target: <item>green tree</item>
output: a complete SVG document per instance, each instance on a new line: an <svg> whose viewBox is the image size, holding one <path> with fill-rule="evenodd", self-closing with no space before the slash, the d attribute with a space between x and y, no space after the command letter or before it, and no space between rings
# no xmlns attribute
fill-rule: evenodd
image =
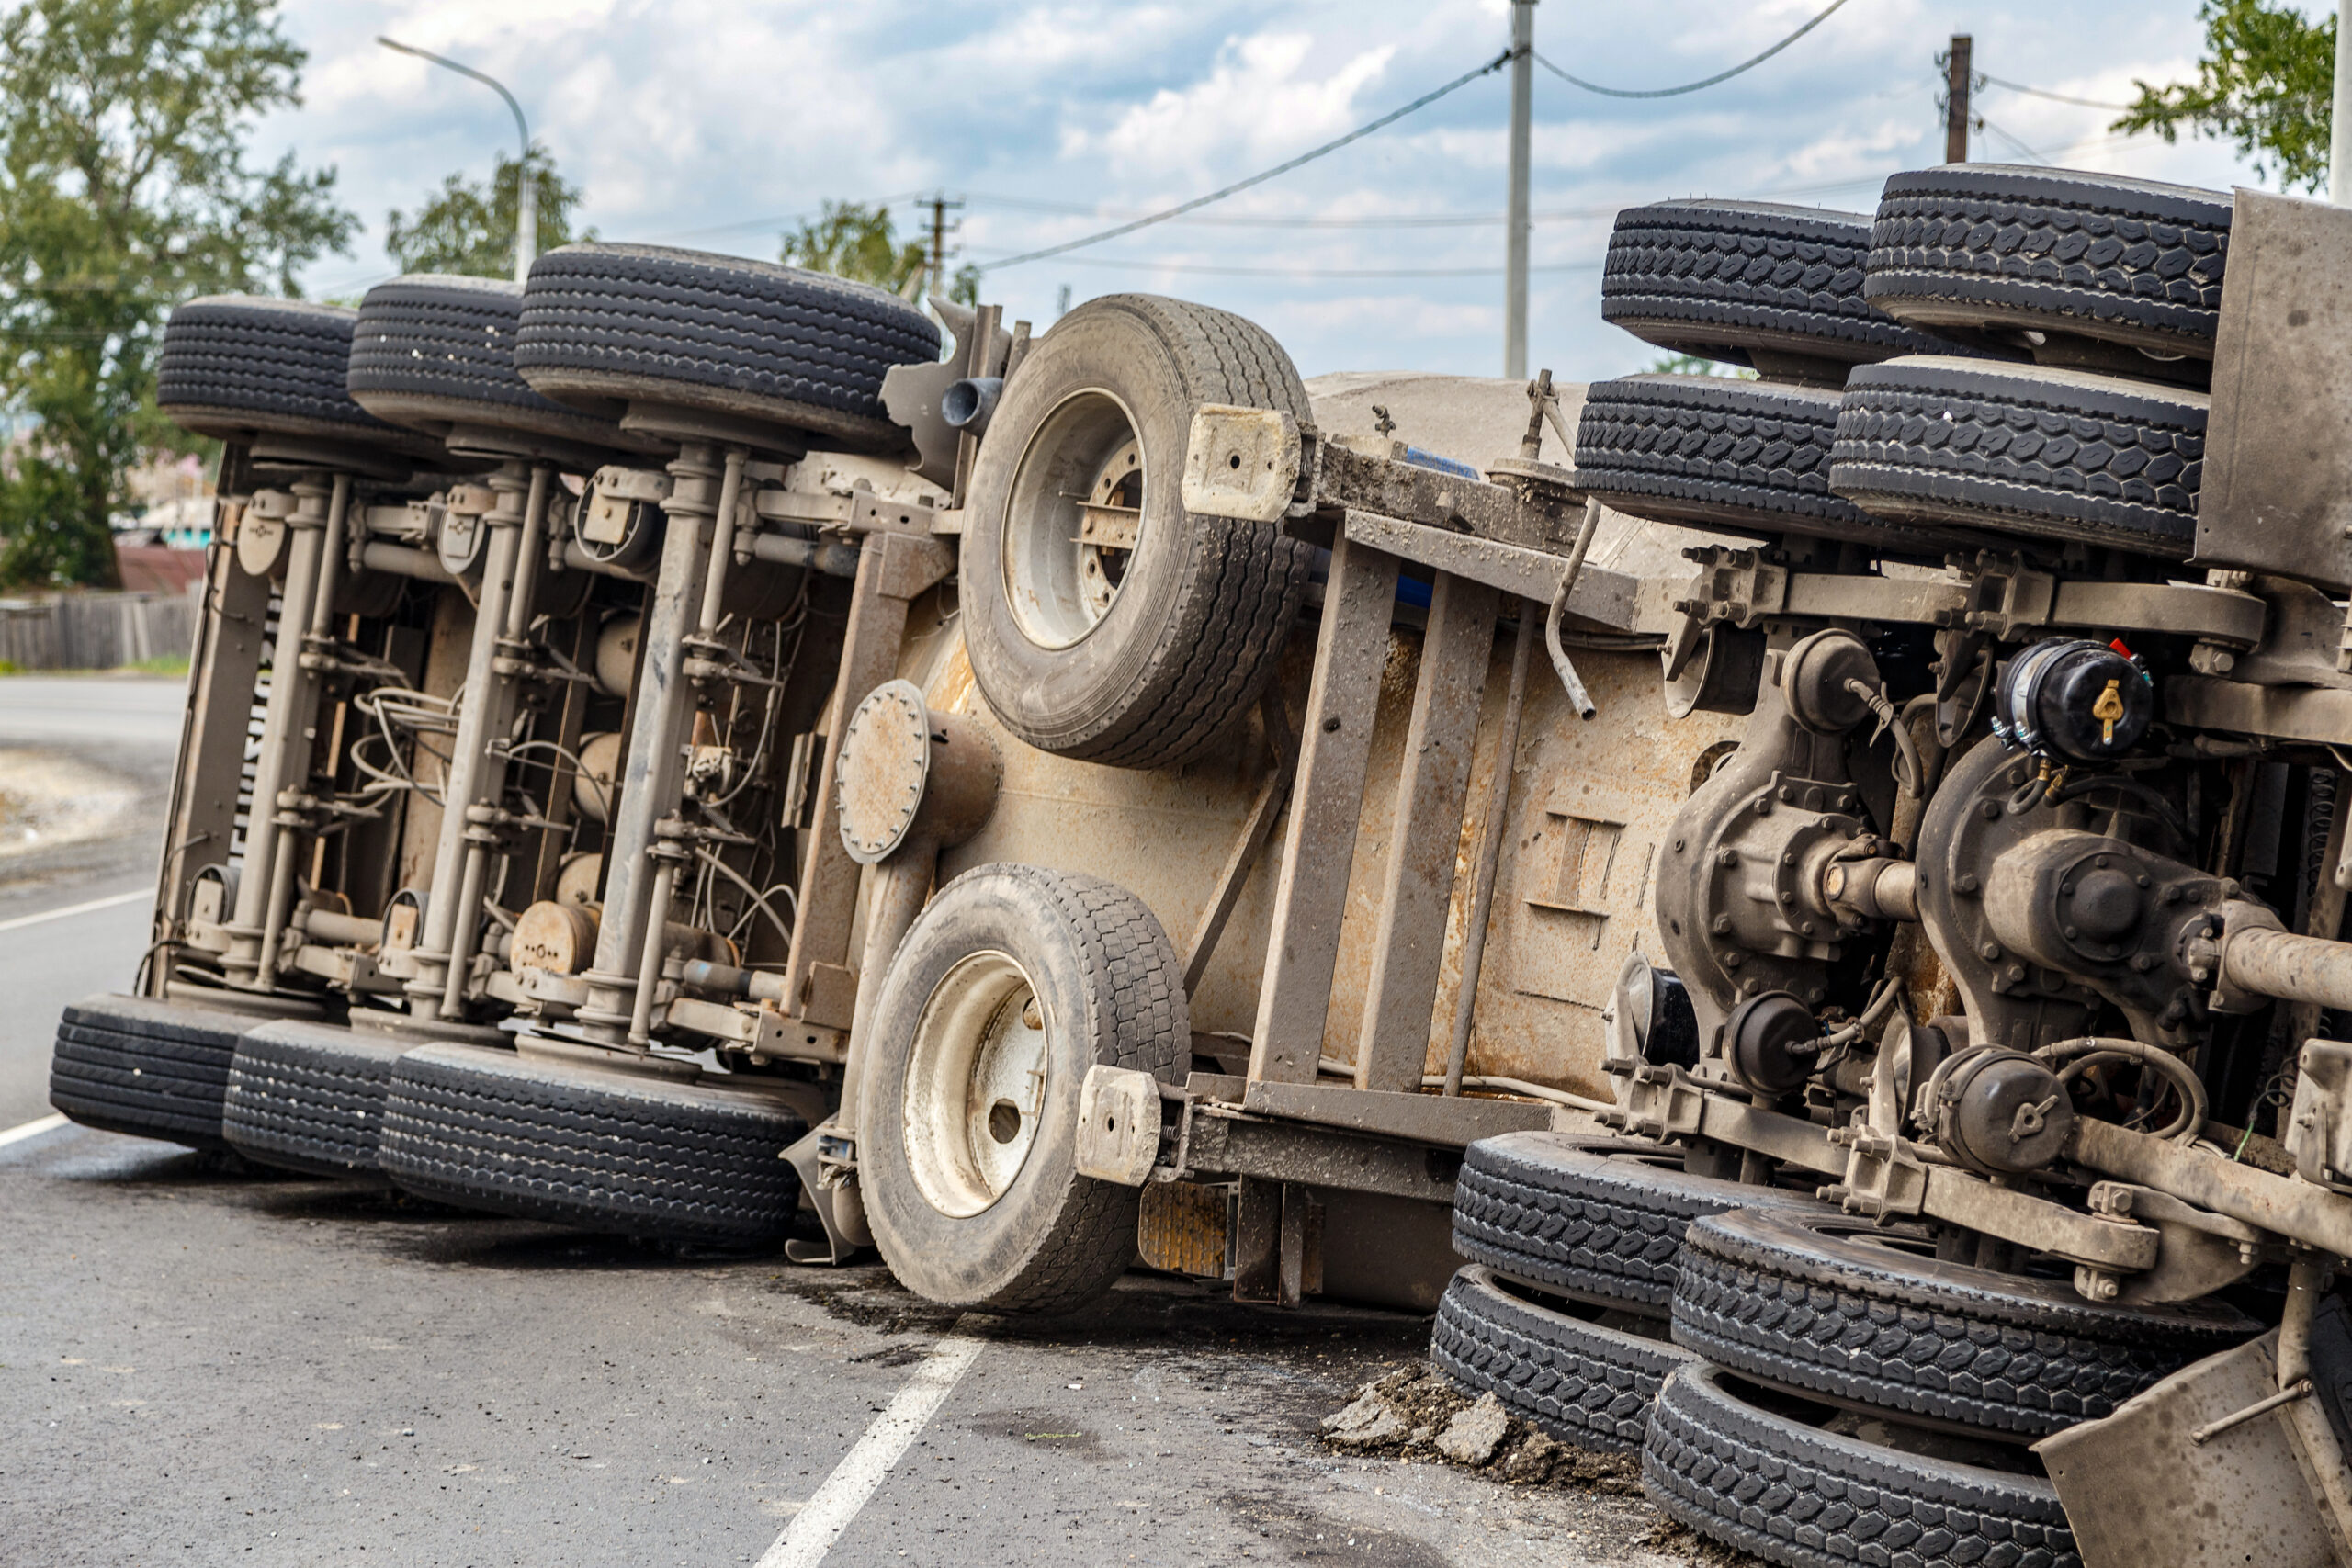
<svg viewBox="0 0 2352 1568"><path fill-rule="evenodd" d="M1645 367L1645 373L1747 379L1758 379L1758 371L1688 354L1670 354L1660 356Z"/></svg>
<svg viewBox="0 0 2352 1568"><path fill-rule="evenodd" d="M929 248L919 240L898 241L889 209L852 202L827 202L820 220L804 223L784 238L780 259L786 264L872 284L919 302L929 293ZM957 269L950 281L948 298L966 304L977 303L980 274L978 267L967 265Z"/></svg>
<svg viewBox="0 0 2352 1568"><path fill-rule="evenodd" d="M0 16L0 406L17 436L0 468L0 578L13 582L118 582L108 519L127 499L125 474L145 447L193 448L154 412L154 357L169 307L195 294L227 291L295 293L295 271L325 252L344 250L356 220L333 200L334 171L302 171L290 154L267 169L249 166L246 145L258 115L296 103L303 52L281 33L275 0L26 0Z"/></svg>
<svg viewBox="0 0 2352 1568"><path fill-rule="evenodd" d="M521 158L500 156L488 186L468 181L461 173L448 175L439 192L411 217L396 210L389 214L387 248L403 272L432 272L483 276L514 276ZM537 248L542 253L576 240L595 239L593 229L574 235L571 222L582 196L580 187L562 179L549 152L535 142L528 154L534 180Z"/></svg>
<svg viewBox="0 0 2352 1568"><path fill-rule="evenodd" d="M2262 0L2202 0L2199 9L2207 38L2196 81L2158 86L2137 81L2138 97L2111 129L2120 131L2154 130L2172 142L2184 126L2200 134L2229 138L2253 163L2258 178L2269 178L2273 170L2285 186L2318 190L2327 180L2336 24L2333 15L2311 22L2290 4L2270 5Z"/></svg>

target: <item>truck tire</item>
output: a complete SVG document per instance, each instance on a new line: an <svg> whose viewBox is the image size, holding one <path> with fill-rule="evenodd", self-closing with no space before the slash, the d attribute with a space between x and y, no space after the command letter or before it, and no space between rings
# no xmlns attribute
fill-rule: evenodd
<svg viewBox="0 0 2352 1568"><path fill-rule="evenodd" d="M1675 1341L1723 1368L1824 1399L2019 1438L2038 1438L2101 1416L2189 1361L2224 1350L2259 1329L2222 1303L2125 1306L2086 1302L2066 1281L2000 1273L1933 1258L1929 1244L1840 1215L1743 1211L1710 1216L1689 1227L1673 1303Z"/></svg>
<svg viewBox="0 0 2352 1568"><path fill-rule="evenodd" d="M344 1179L376 1175L382 1116L393 1066L411 1046L390 1039L314 1023L286 1020L259 1027L240 1038L231 1065L222 1115L222 1135L233 1149L257 1162L310 1174Z"/></svg>
<svg viewBox="0 0 2352 1568"><path fill-rule="evenodd" d="M1839 393L1816 388L1703 377L1645 374L1595 383L1589 387L1577 426L1576 463L1579 484L1611 508L1633 516L1770 536L1792 533L1849 540L1891 552L1939 557L1960 540L1949 527L1925 527L1877 518L1830 490L1830 455L1841 409Z"/></svg>
<svg viewBox="0 0 2352 1568"><path fill-rule="evenodd" d="M1656 1401L1643 1459L1644 1486L1663 1512L1690 1529L1786 1568L1932 1568L1962 1563L2015 1568L2080 1568L2080 1559L2053 1486L2022 1458L2015 1470L1943 1459L1825 1431L1809 1423L1826 1412L1775 1408L1719 1370L1701 1363L1682 1367L1665 1382Z"/></svg>
<svg viewBox="0 0 2352 1568"><path fill-rule="evenodd" d="M1085 1074L1098 1063L1150 1072L1165 1083L1182 1081L1192 1043L1180 964L1156 918L1136 897L1104 880L1024 865L993 864L970 869L940 890L914 923L885 973L860 1072L857 1147L861 1197L880 1255L908 1289L944 1305L1045 1315L1069 1313L1106 1292L1136 1254L1137 1190L1076 1174L1077 1100Z"/></svg>
<svg viewBox="0 0 2352 1568"><path fill-rule="evenodd" d="M395 1064L383 1111L379 1159L384 1172L408 1191L458 1206L654 1240L739 1246L771 1244L787 1235L798 1201L797 1176L780 1154L808 1131L801 1115L757 1093L518 1056L511 1050L436 1044L410 1051Z"/></svg>
<svg viewBox="0 0 2352 1568"><path fill-rule="evenodd" d="M1849 366L1907 355L1954 353L1951 341L1895 321L1864 301L1864 263L1871 248L1872 221L1867 215L1770 203L1700 198L1633 207L1617 214L1601 281L1601 317L1643 340L1679 354L1756 367L1769 378L1791 378L1837 386Z"/></svg>
<svg viewBox="0 0 2352 1568"><path fill-rule="evenodd" d="M440 446L424 435L383 423L351 399L346 381L357 311L348 308L295 300L212 295L188 301L171 311L158 359L156 396L161 411L185 430L242 445L264 435L322 439L416 457L438 457Z"/></svg>
<svg viewBox="0 0 2352 1568"><path fill-rule="evenodd" d="M1440 1303L1433 1327L1430 1359L1471 1393L1493 1393L1508 1410L1560 1441L1605 1451L1634 1452L1642 1447L1652 1404L1666 1375L1692 1358L1669 1343L1600 1323L1536 1299L1487 1269L1473 1264L1457 1272Z"/></svg>
<svg viewBox="0 0 2352 1568"><path fill-rule="evenodd" d="M1265 408L1309 419L1310 403L1290 359L1267 333L1227 312L1148 295L1095 299L1069 313L1034 346L1005 389L974 468L962 545L960 592L966 642L978 685L1000 720L1024 742L1056 754L1141 770L1173 765L1197 757L1257 700L1304 602L1314 550L1267 525L1192 514L1181 503L1181 481L1193 413L1202 402ZM1136 509L1133 546L1088 543L1080 537L1080 498Z"/></svg>
<svg viewBox="0 0 2352 1568"><path fill-rule="evenodd" d="M522 313L523 286L505 279L423 274L406 276L369 289L359 305L345 385L353 400L375 417L445 437L455 423L524 432L606 448L638 447L615 423L554 401L530 389L514 368L515 344Z"/></svg>
<svg viewBox="0 0 2352 1568"><path fill-rule="evenodd" d="M2194 540L2208 398L2199 392L2073 370L1929 356L1859 368L1848 383L1827 474L1830 489L1875 515L1925 527L1955 525L1973 532L2092 544L2171 558L2188 556Z"/></svg>
<svg viewBox="0 0 2352 1568"><path fill-rule="evenodd" d="M632 399L682 406L808 433L830 443L884 452L903 447L908 434L888 418L879 398L883 375L894 366L938 359L939 329L914 306L878 288L777 264L659 246L587 243L564 246L535 260L525 289L514 355L516 368L535 391L605 418L618 418Z"/></svg>
<svg viewBox="0 0 2352 1568"><path fill-rule="evenodd" d="M1610 1152L1577 1138L1530 1131L1479 1140L1468 1145L1455 1180L1453 1242L1457 1253L1504 1276L1568 1297L1664 1319L1671 1309L1684 1230L1698 1217L1749 1206L1818 1211L1826 1206L1800 1193L1687 1173L1673 1152L1653 1145L1645 1153Z"/></svg>
<svg viewBox="0 0 2352 1568"><path fill-rule="evenodd" d="M50 1092L51 1105L77 1122L103 1130L172 1142L204 1151L223 1149L222 1110L232 1056L240 1037L252 1020L142 998L98 994L64 1008L52 1056Z"/></svg>
<svg viewBox="0 0 2352 1568"><path fill-rule="evenodd" d="M1909 325L1947 333L2059 332L2163 354L2211 360L2223 283L2233 206L2229 193L2081 171L1962 164L1896 175L1886 183L1874 221L1862 295L1872 307Z"/></svg>

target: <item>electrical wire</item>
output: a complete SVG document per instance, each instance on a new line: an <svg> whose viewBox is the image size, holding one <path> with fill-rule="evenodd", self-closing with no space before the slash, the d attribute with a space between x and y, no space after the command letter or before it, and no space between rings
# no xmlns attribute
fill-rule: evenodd
<svg viewBox="0 0 2352 1568"><path fill-rule="evenodd" d="M1555 75L1576 86L1606 96L1633 99L1667 97L1697 91L1729 80L1773 57L1819 26L1844 6L1848 0L1832 0L1831 4L1794 31L1750 59L1713 75L1689 84L1659 89L1634 90L1607 87L1574 76L1536 51L1530 51L1533 60Z"/></svg>
<svg viewBox="0 0 2352 1568"><path fill-rule="evenodd" d="M978 265L984 273L1061 254L1125 235L1220 201L1326 155L1404 118L1510 63L1513 53L1507 49L1491 60L1398 108L1341 136L1264 171L1200 197L1098 233Z"/></svg>
<svg viewBox="0 0 2352 1568"><path fill-rule="evenodd" d="M2001 79L1981 73L1973 73L1973 81L1979 85L1989 85L2013 92L2079 107L2121 113L2130 112L2133 106L2088 99Z"/></svg>
<svg viewBox="0 0 2352 1568"><path fill-rule="evenodd" d="M1301 280L1503 276L1504 267L1323 269L1309 267L1258 267L1165 262L1146 258L1071 257L1065 265L1130 268L1184 274L1283 278ZM1605 264L1600 259L1572 263L1539 265L1529 267L1530 273L1598 272Z"/></svg>

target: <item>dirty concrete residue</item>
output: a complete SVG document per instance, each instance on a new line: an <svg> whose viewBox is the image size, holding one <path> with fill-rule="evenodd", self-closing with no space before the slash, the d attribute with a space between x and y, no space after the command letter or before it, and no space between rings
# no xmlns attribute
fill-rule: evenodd
<svg viewBox="0 0 2352 1568"><path fill-rule="evenodd" d="M1598 1452L1562 1443L1506 1411L1491 1393L1474 1397L1427 1366L1409 1366L1362 1387L1352 1402L1320 1423L1324 1443L1341 1451L1458 1464L1511 1484L1560 1486L1614 1495L1638 1495L1641 1492L1639 1461L1636 1456Z"/></svg>
<svg viewBox="0 0 2352 1568"><path fill-rule="evenodd" d="M101 838L119 829L137 804L140 792L130 782L59 751L43 749L0 748L0 860Z"/></svg>

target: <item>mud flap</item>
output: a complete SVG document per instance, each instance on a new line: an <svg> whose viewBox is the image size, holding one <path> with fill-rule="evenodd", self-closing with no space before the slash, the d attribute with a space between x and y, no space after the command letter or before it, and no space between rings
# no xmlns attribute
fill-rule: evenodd
<svg viewBox="0 0 2352 1568"><path fill-rule="evenodd" d="M2079 1425L2034 1444L2064 1506L2085 1568L2352 1568L2352 1449L2343 1421L2352 1393L2352 1328L2339 1299L2330 1301L2313 1324L2312 1354L2313 1393L2195 1440L2192 1435L2277 1396L2276 1333L2188 1366L2125 1404L2109 1417Z"/></svg>

